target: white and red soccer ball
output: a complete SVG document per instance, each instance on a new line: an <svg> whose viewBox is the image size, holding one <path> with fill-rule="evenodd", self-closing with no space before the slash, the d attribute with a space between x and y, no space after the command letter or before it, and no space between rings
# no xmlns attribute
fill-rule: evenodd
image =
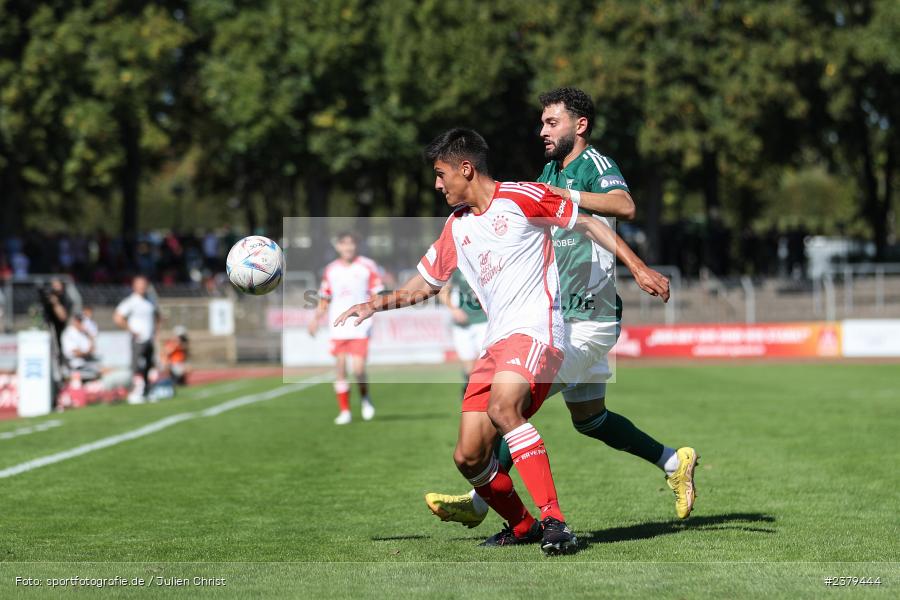
<svg viewBox="0 0 900 600"><path fill-rule="evenodd" d="M284 259L282 249L272 240L263 236L249 236L240 240L231 248L226 259L226 273L232 284L240 291L246 294L261 295L269 293L278 287L283 277L284 269Z"/></svg>

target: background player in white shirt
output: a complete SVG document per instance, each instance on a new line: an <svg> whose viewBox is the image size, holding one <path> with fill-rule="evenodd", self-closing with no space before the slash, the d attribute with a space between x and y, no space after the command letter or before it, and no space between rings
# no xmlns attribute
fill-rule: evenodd
<svg viewBox="0 0 900 600"><path fill-rule="evenodd" d="M360 392L362 418L367 421L374 417L375 411L369 395L366 371L366 362L372 322L367 322L359 327L354 327L350 324L339 326L333 324L336 318L345 310L355 304L368 301L383 290L383 285L377 264L369 258L358 255L356 239L352 233L344 232L337 235L334 246L339 258L326 265L319 291L320 300L314 317L309 326L310 335L315 336L321 319L325 313L329 314L331 344L331 354L335 357L337 374L334 387L340 412L335 420L335 424L349 424L352 420L349 397L350 387L346 378L346 363L349 356L352 372Z"/></svg>
<svg viewBox="0 0 900 600"><path fill-rule="evenodd" d="M142 403L149 395L148 374L153 365L155 352L154 340L159 320L159 313L156 306L148 297L149 282L145 276L136 276L132 283L132 293L115 308L114 321L121 328L132 333L132 364L134 376L134 388L128 398L129 403Z"/></svg>

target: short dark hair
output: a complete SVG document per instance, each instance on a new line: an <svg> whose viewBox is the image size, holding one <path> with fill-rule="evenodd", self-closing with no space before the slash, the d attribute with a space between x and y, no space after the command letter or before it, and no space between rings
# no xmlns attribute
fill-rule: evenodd
<svg viewBox="0 0 900 600"><path fill-rule="evenodd" d="M594 125L595 111L595 107L592 98L582 90L575 88L563 87L546 92L539 95L539 100L543 108L547 107L554 104L562 103L567 111L573 116L577 118L584 117L587 119L587 128L585 132L585 137L589 136Z"/></svg>
<svg viewBox="0 0 900 600"><path fill-rule="evenodd" d="M359 243L356 235L354 232L345 230L345 231L338 232L334 239L338 241L344 240L345 238L349 238L355 243Z"/></svg>
<svg viewBox="0 0 900 600"><path fill-rule="evenodd" d="M453 128L441 134L434 139L425 147L424 152L425 159L432 165L437 161L441 160L456 165L463 160L468 160L482 174L489 174L488 158L489 148L483 137L474 130L463 128Z"/></svg>

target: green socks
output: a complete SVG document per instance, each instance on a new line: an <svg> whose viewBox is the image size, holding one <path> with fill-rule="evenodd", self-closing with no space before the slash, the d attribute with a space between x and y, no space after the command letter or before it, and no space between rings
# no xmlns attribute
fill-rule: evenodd
<svg viewBox="0 0 900 600"><path fill-rule="evenodd" d="M581 434L600 440L615 449L627 452L644 459L654 464L660 459L664 449L663 445L639 429L627 418L611 411L606 410L602 413L593 416L583 421L573 421L574 426Z"/></svg>

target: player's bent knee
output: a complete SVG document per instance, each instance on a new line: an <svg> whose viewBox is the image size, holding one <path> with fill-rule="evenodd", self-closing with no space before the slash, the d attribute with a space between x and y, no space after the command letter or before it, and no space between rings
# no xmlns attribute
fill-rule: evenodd
<svg viewBox="0 0 900 600"><path fill-rule="evenodd" d="M606 410L605 403L605 398L600 398L588 401L582 402L565 403L570 412L571 418L573 422L580 422L600 414Z"/></svg>
<svg viewBox="0 0 900 600"><path fill-rule="evenodd" d="M511 430L520 425L525 421L518 403L513 401L499 400L495 401L492 397L487 409L487 414L492 423L500 430L504 432Z"/></svg>
<svg viewBox="0 0 900 600"><path fill-rule="evenodd" d="M454 452L454 461L460 471L467 475L475 471L482 469L486 460L482 452L468 452L458 446Z"/></svg>

